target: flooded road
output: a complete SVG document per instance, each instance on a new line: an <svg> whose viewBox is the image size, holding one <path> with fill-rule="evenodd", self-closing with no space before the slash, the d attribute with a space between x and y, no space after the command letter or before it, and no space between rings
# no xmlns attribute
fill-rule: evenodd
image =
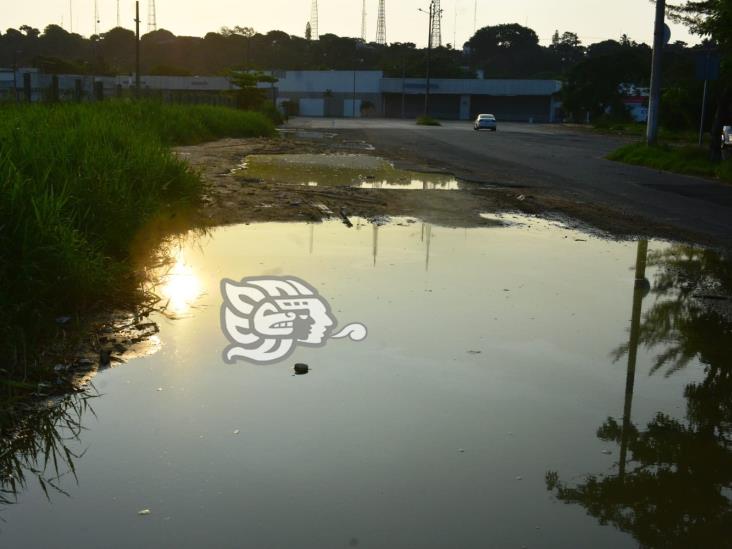
<svg viewBox="0 0 732 549"><path fill-rule="evenodd" d="M249 180L295 185L318 186L346 186L369 189L434 190L458 190L471 186L446 174L417 172L395 168L393 164L380 157L358 154L277 154L275 155L249 155L239 174Z"/></svg>
<svg viewBox="0 0 732 549"><path fill-rule="evenodd" d="M4 547L249 547L253 548L432 547L727 547L732 536L732 335L725 307L732 280L730 265L714 253L671 244L605 241L542 219L503 216L504 227L449 229L402 218L380 227L358 219L349 230L341 222L243 225L219 228L204 236L192 234L165 250L174 265L161 276L157 292L166 299L171 318L160 317L159 352L100 373L93 381L100 396L83 402L73 398L23 430L39 442L7 448L2 459L6 504L0 508L0 544ZM323 348L298 348L284 361L275 365L226 364L221 356L228 343L221 328L221 280L288 275L307 281L328 303L340 326L358 321L369 329L365 341L329 340ZM295 375L294 364L308 364L307 375ZM37 477L46 478L47 499Z"/></svg>

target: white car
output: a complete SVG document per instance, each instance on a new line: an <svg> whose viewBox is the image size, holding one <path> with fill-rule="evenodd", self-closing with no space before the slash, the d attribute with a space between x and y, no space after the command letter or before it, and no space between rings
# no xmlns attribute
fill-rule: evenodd
<svg viewBox="0 0 732 549"><path fill-rule="evenodd" d="M722 148L732 148L732 126L724 126L723 130L722 141Z"/></svg>
<svg viewBox="0 0 732 549"><path fill-rule="evenodd" d="M491 114L479 114L474 123L474 130L478 131L482 129L487 129L493 131L497 131L497 122L495 116Z"/></svg>

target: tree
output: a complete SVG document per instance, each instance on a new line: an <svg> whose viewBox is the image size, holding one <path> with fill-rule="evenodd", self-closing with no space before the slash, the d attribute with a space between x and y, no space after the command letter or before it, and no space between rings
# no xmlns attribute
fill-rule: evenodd
<svg viewBox="0 0 732 549"><path fill-rule="evenodd" d="M710 157L716 161L721 160L721 136L723 125L732 124L732 2L728 0L690 0L682 3L669 5L670 16L677 21L685 23L693 33L713 40L724 60L723 65L722 83L717 103L714 120L711 130Z"/></svg>
<svg viewBox="0 0 732 549"><path fill-rule="evenodd" d="M310 22L307 22L305 32L305 36L306 40L310 41L312 38L312 28Z"/></svg>
<svg viewBox="0 0 732 549"><path fill-rule="evenodd" d="M252 110L260 108L264 102L266 97L266 93L264 89L258 87L258 83L268 83L273 84L277 82L277 78L259 71L251 71L249 72L236 72L231 75L231 82L239 88L235 93L237 107L246 110Z"/></svg>

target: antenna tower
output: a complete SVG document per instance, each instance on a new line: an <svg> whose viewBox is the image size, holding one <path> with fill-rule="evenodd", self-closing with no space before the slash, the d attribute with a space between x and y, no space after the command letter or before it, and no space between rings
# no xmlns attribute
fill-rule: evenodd
<svg viewBox="0 0 732 549"><path fill-rule="evenodd" d="M367 42L367 17L366 0L363 0L362 13L361 34L361 38L363 42Z"/></svg>
<svg viewBox="0 0 732 549"><path fill-rule="evenodd" d="M382 45L386 45L386 25L385 4L385 0L380 0L379 2L378 21L376 39L376 43Z"/></svg>
<svg viewBox="0 0 732 549"><path fill-rule="evenodd" d="M311 9L310 21L312 38L314 40L319 40L318 15L318 4L317 0L312 0Z"/></svg>
<svg viewBox="0 0 732 549"><path fill-rule="evenodd" d="M478 0L475 0L474 7L474 33L477 32L477 24L478 4Z"/></svg>
<svg viewBox="0 0 732 549"><path fill-rule="evenodd" d="M433 0L434 8L434 14L432 23L431 34L431 40L432 46L438 48L442 46L442 36L441 32L442 28L442 16L443 12L440 6L440 0Z"/></svg>
<svg viewBox="0 0 732 549"><path fill-rule="evenodd" d="M100 21L99 16L98 1L96 0L94 2L94 34L98 36L98 28Z"/></svg>
<svg viewBox="0 0 732 549"><path fill-rule="evenodd" d="M117 10L117 14L116 12L117 18L116 26L119 27L121 26L120 9L120 0L117 0L117 5L116 3Z"/></svg>
<svg viewBox="0 0 732 549"><path fill-rule="evenodd" d="M157 30L156 11L156 7L155 0L148 0L148 32L152 32Z"/></svg>
<svg viewBox="0 0 732 549"><path fill-rule="evenodd" d="M73 0L69 0L69 27L70 33L73 33Z"/></svg>

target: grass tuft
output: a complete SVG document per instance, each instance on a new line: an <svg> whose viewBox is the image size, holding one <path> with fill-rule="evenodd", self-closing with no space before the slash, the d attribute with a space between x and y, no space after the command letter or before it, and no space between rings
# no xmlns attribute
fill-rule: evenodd
<svg viewBox="0 0 732 549"><path fill-rule="evenodd" d="M698 176L718 178L728 182L732 182L732 160L726 160L720 163L712 162L709 158L709 153L708 149L691 145L681 146L664 145L654 146L649 146L644 143L634 143L622 147L608 155L608 159L625 163L649 167L660 170Z"/></svg>
<svg viewBox="0 0 732 549"><path fill-rule="evenodd" d="M74 315L109 299L123 281L133 277L127 260L130 242L140 228L166 205L196 201L200 190L200 178L168 150L171 145L196 143L216 138L272 135L275 127L265 115L221 107L170 105L160 103L119 101L93 104L39 105L7 105L0 108L0 291L0 366L12 371L19 362L28 360L38 339L49 332L56 315Z"/></svg>

